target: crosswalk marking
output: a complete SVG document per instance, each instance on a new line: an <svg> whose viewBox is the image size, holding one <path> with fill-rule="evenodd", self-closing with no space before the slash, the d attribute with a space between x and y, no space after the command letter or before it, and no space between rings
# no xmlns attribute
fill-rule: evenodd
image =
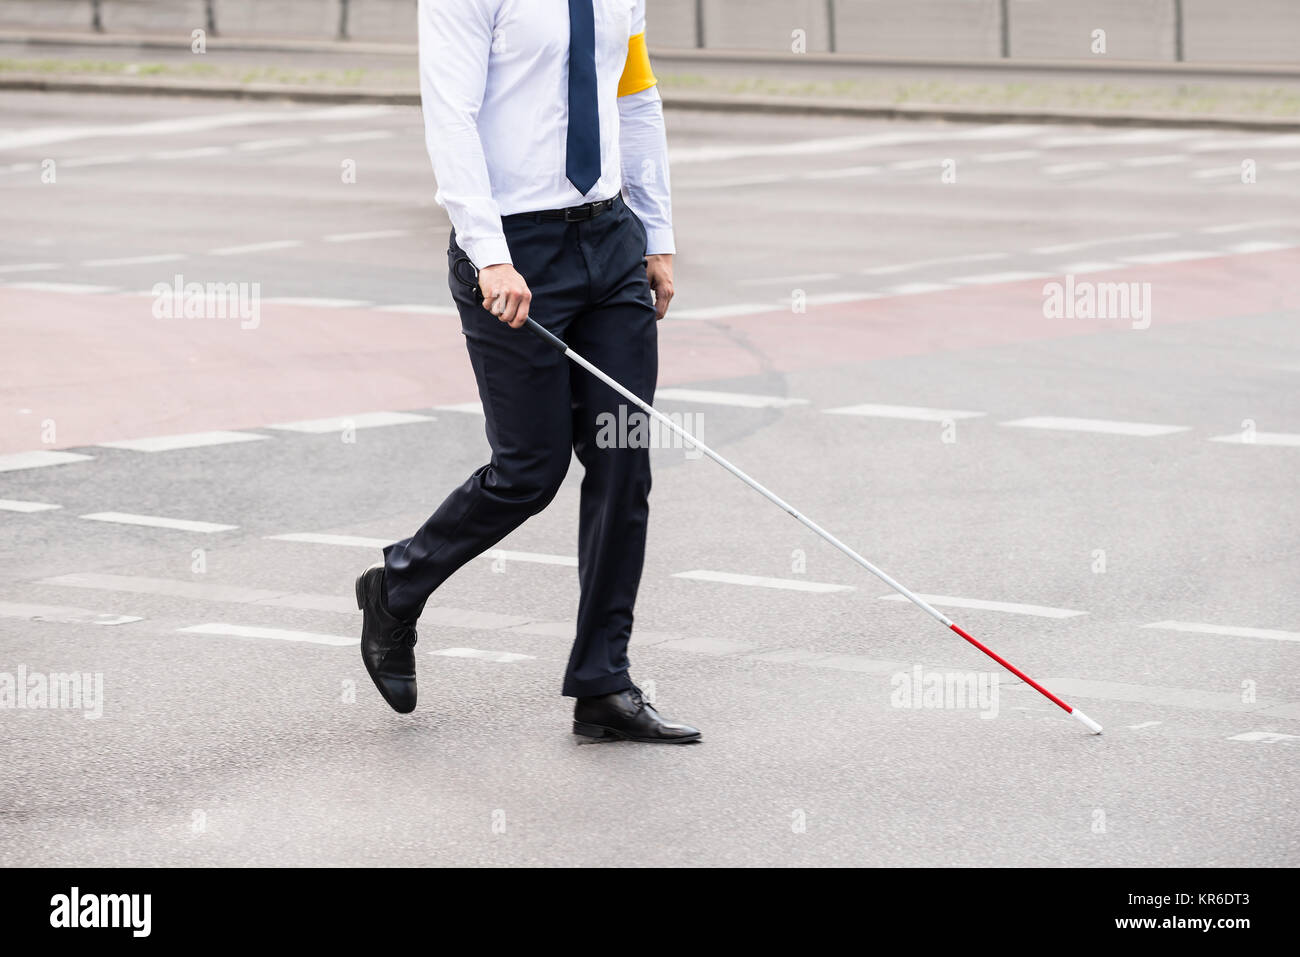
<svg viewBox="0 0 1300 957"><path fill-rule="evenodd" d="M94 457L77 453L41 450L28 452L0 455L0 472L14 471L54 466L89 460Z"/></svg>
<svg viewBox="0 0 1300 957"><path fill-rule="evenodd" d="M835 414L934 422L942 422L950 420L968 419L986 416L985 412L941 409L881 404L861 404L822 410L828 414Z"/></svg>
<svg viewBox="0 0 1300 957"><path fill-rule="evenodd" d="M663 388L656 391L656 401L660 399L753 408L780 408L808 404L807 399L755 394L674 388Z"/></svg>
<svg viewBox="0 0 1300 957"><path fill-rule="evenodd" d="M578 561L576 557L544 553L537 553L522 551L502 549L491 549L483 553L480 557L507 562L512 561L536 564L556 565L570 567L578 567Z"/></svg>
<svg viewBox="0 0 1300 957"><path fill-rule="evenodd" d="M81 515L80 518L102 522L163 528L209 534L232 530L239 526L199 521L177 519L158 516L150 516L116 512L100 512Z"/></svg>
<svg viewBox="0 0 1300 957"><path fill-rule="evenodd" d="M0 618L74 624L89 624L107 626L123 624L144 620L140 617L101 613L73 607L20 603L0 602Z"/></svg>
<svg viewBox="0 0 1300 957"><path fill-rule="evenodd" d="M152 264L182 260L187 258L184 254L176 253L145 255L129 257L91 259L83 261L81 265L94 268Z"/></svg>
<svg viewBox="0 0 1300 957"><path fill-rule="evenodd" d="M277 250L282 249L294 248L303 245L301 240L280 240L217 248L209 251L208 255L221 256L236 255Z"/></svg>
<svg viewBox="0 0 1300 957"><path fill-rule="evenodd" d="M318 544L351 547L378 548L382 549L393 543L391 539L370 538L354 536L314 533L288 533L265 537L269 540L314 544Z"/></svg>
<svg viewBox="0 0 1300 957"><path fill-rule="evenodd" d="M1300 740L1300 736L1274 732L1257 731L1243 733L1229 737L1228 740L1261 743L1283 743Z"/></svg>
<svg viewBox="0 0 1300 957"><path fill-rule="evenodd" d="M1180 262L1219 257L1225 254L1217 251L1193 250L1171 250L1156 253L1142 254L1121 257L1125 262L1141 264L1159 264Z"/></svg>
<svg viewBox="0 0 1300 957"><path fill-rule="evenodd" d="M177 630L182 633L201 635L267 639L334 646L359 645L359 637L348 637L264 627L238 625L218 622L183 627Z"/></svg>
<svg viewBox="0 0 1300 957"><path fill-rule="evenodd" d="M684 572L674 573L673 577L684 579L773 589L825 593L855 590L850 586L795 579L774 578L705 570L693 570Z"/></svg>
<svg viewBox="0 0 1300 957"><path fill-rule="evenodd" d="M1003 252L979 253L937 258L868 268L860 271L862 275L872 276L887 275L939 265L951 265L975 262L991 261L1008 258L1010 254Z"/></svg>
<svg viewBox="0 0 1300 957"><path fill-rule="evenodd" d="M101 294L115 291L116 287L92 284L74 283L40 282L20 282L8 284L8 288L30 291L85 295Z"/></svg>
<svg viewBox="0 0 1300 957"><path fill-rule="evenodd" d="M451 404L435 406L435 411L442 411L457 412L482 416L485 415L481 402L464 402L466 403Z"/></svg>
<svg viewBox="0 0 1300 957"><path fill-rule="evenodd" d="M1273 629L1217 625L1205 623L1170 620L1164 620L1141 626L1146 629L1156 629L1192 633L1209 634L1236 637L1256 638L1283 641L1300 641L1300 632L1296 632Z"/></svg>
<svg viewBox="0 0 1300 957"><path fill-rule="evenodd" d="M1213 437L1209 441L1236 444L1300 447L1300 434L1291 433L1257 432L1247 434L1242 432Z"/></svg>
<svg viewBox="0 0 1300 957"><path fill-rule="evenodd" d="M268 439L268 436L254 433L216 430L216 431L202 432L98 443L102 447L151 453L158 452L230 444Z"/></svg>
<svg viewBox="0 0 1300 957"><path fill-rule="evenodd" d="M470 658L490 661L496 663L511 663L526 660L534 660L535 656L517 653L457 647L434 650L431 654L449 657Z"/></svg>
<svg viewBox="0 0 1300 957"><path fill-rule="evenodd" d="M1151 437L1188 431L1189 427L1147 423L1064 417L1038 416L1004 422L1000 425L1011 427L1128 435L1142 437Z"/></svg>
<svg viewBox="0 0 1300 957"><path fill-rule="evenodd" d="M312 297L267 297L262 299L262 304L269 304L329 308L358 308L367 307L372 304L368 301L334 298Z"/></svg>
<svg viewBox="0 0 1300 957"><path fill-rule="evenodd" d="M1022 271L1010 271L1008 272L976 275L954 278L952 282L974 285L987 285L1014 282L1045 278L1050 274L1040 272Z"/></svg>
<svg viewBox="0 0 1300 957"><path fill-rule="evenodd" d="M341 432L348 428L360 429L432 421L435 417L403 412L371 412L352 415L274 424L266 427L270 429L315 434Z"/></svg>
<svg viewBox="0 0 1300 957"><path fill-rule="evenodd" d="M994 601L937 595L919 595L918 597L934 606L994 611L1055 619L1071 618L1087 614L1083 611L1028 604ZM909 600L900 594L892 593L887 595L880 596L880 600L897 601Z"/></svg>
<svg viewBox="0 0 1300 957"><path fill-rule="evenodd" d="M0 499L0 510L27 513L31 513L43 511L61 509L59 505L30 501Z"/></svg>

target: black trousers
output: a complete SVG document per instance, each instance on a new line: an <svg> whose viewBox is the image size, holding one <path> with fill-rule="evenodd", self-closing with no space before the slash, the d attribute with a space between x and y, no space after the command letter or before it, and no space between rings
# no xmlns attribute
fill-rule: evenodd
<svg viewBox="0 0 1300 957"><path fill-rule="evenodd" d="M384 549L390 611L408 619L418 616L430 594L456 570L492 546L551 501L567 473L572 450L586 470L581 486L578 554L580 594L576 632L561 693L574 697L611 693L629 687L627 649L643 562L651 481L648 448L609 442L608 416L621 423L637 409L618 415L622 397L524 329L513 330L486 311L456 274L455 261L466 258L453 233L448 253L452 287L485 415L491 460L453 491L414 536ZM502 218L513 262L532 290L531 316L643 400L652 402L657 372L657 326L645 268L646 232L635 214L617 197L611 210L582 222L544 221L532 213Z"/></svg>

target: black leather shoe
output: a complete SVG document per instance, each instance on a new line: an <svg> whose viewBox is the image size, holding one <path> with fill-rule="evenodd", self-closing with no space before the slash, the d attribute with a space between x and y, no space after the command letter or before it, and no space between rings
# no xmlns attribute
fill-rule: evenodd
<svg viewBox="0 0 1300 957"><path fill-rule="evenodd" d="M578 698L575 705L573 730L575 734L598 739L620 739L649 743L685 743L701 740L701 731L689 726L665 721L645 698L639 688L633 687L623 691L599 696Z"/></svg>
<svg viewBox="0 0 1300 957"><path fill-rule="evenodd" d="M416 707L417 693L414 649L417 639L415 624L393 616L386 608L384 563L379 563L365 570L356 581L357 607L364 612L360 646L363 662L375 685L386 702L398 713L409 713Z"/></svg>

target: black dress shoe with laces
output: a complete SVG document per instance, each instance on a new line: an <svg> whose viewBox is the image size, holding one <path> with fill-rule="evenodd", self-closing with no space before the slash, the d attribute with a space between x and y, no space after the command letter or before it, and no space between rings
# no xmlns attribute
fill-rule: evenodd
<svg viewBox="0 0 1300 957"><path fill-rule="evenodd" d="M386 702L398 713L408 713L414 710L417 700L414 648L417 638L415 623L397 618L388 611L385 599L384 563L379 563L365 570L356 581L356 595L358 607L364 613L360 645L362 659L367 671Z"/></svg>
<svg viewBox="0 0 1300 957"><path fill-rule="evenodd" d="M700 740L702 732L690 726L665 721L645 698L639 688L634 686L619 692L598 696L577 698L575 706L573 730L575 734L598 739L620 739L649 743L685 743Z"/></svg>

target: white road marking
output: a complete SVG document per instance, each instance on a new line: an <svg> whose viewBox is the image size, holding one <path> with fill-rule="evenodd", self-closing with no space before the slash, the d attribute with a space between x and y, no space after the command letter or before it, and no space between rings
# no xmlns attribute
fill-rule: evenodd
<svg viewBox="0 0 1300 957"><path fill-rule="evenodd" d="M1161 725L1163 721L1149 721L1129 726L1129 730L1138 730L1150 727Z"/></svg>
<svg viewBox="0 0 1300 957"><path fill-rule="evenodd" d="M42 262L17 264L0 265L0 273L32 272L39 271L46 271L64 267L64 263Z"/></svg>
<svg viewBox="0 0 1300 957"><path fill-rule="evenodd" d="M454 307L448 307L414 304L394 304L373 307L373 311L395 313L424 314L442 316L458 316L460 312Z"/></svg>
<svg viewBox="0 0 1300 957"><path fill-rule="evenodd" d="M274 139L247 141L235 144L235 149L242 151L259 151L287 147L305 145L308 141L303 138L282 138Z"/></svg>
<svg viewBox="0 0 1300 957"><path fill-rule="evenodd" d="M850 586L794 579L783 579L704 570L693 570L685 572L674 573L672 577L694 580L775 589L823 593L855 590Z"/></svg>
<svg viewBox="0 0 1300 957"><path fill-rule="evenodd" d="M83 295L104 293L116 291L116 287L97 285L70 283L20 282L8 284L8 288L33 291Z"/></svg>
<svg viewBox="0 0 1300 957"><path fill-rule="evenodd" d="M411 230L399 229L391 229L365 232L343 233L324 236L324 241L333 243L404 237L410 235Z"/></svg>
<svg viewBox="0 0 1300 957"><path fill-rule="evenodd" d="M362 547L372 549L382 549L392 544L393 540L353 536L313 533L289 533L265 537L269 540L352 547Z"/></svg>
<svg viewBox="0 0 1300 957"><path fill-rule="evenodd" d="M1269 241L1255 241L1229 245L1228 250L1236 254L1246 254L1284 250L1297 248L1295 244Z"/></svg>
<svg viewBox="0 0 1300 957"><path fill-rule="evenodd" d="M78 608L32 604L0 602L0 617L44 622L104 625L115 625L144 620L140 617L117 615L96 612Z"/></svg>
<svg viewBox="0 0 1300 957"><path fill-rule="evenodd" d="M938 258L885 266L873 267L859 271L864 275L872 276L889 275L901 272L938 265L945 265L996 260L1008 258L1009 254L1002 252L987 252Z"/></svg>
<svg viewBox="0 0 1300 957"><path fill-rule="evenodd" d="M941 168L945 161L941 158L924 159L901 161L889 164L889 169L904 171L924 169L934 169Z"/></svg>
<svg viewBox="0 0 1300 957"><path fill-rule="evenodd" d="M954 278L952 282L974 285L985 285L1015 282L1048 277L1050 274L1040 272L1018 271L985 274Z"/></svg>
<svg viewBox="0 0 1300 957"><path fill-rule="evenodd" d="M672 388L664 388L656 390L656 400L661 399L752 408L780 408L808 404L807 399L755 394Z"/></svg>
<svg viewBox="0 0 1300 957"><path fill-rule="evenodd" d="M264 123L309 122L318 120L359 119L391 114L397 107L357 105L287 112L278 110L262 112L242 111L219 114L208 114L131 124L115 124L43 127L0 136L0 150L12 149L92 138L150 136L189 133L207 130Z"/></svg>
<svg viewBox="0 0 1300 957"><path fill-rule="evenodd" d="M431 651L430 654L449 657L470 658L490 661L496 663L511 663L526 660L533 660L535 656L516 653L468 648L448 648Z"/></svg>
<svg viewBox="0 0 1300 957"><path fill-rule="evenodd" d="M1114 434L1149 437L1188 431L1190 427L1134 422L1062 417L1038 416L1004 422L1000 425L1014 427Z"/></svg>
<svg viewBox="0 0 1300 957"><path fill-rule="evenodd" d="M220 155L224 155L232 151L230 147L218 146L210 146L181 149L156 151L146 154L147 159L167 161L181 159L189 159Z"/></svg>
<svg viewBox="0 0 1300 957"><path fill-rule="evenodd" d="M1272 446L1300 446L1300 434L1267 432L1254 432L1248 441L1245 433L1235 433L1213 437L1209 441L1237 444L1248 444Z"/></svg>
<svg viewBox="0 0 1300 957"><path fill-rule="evenodd" d="M1291 741L1300 740L1300 736L1274 732L1255 731L1243 733L1229 737L1227 740L1241 741L1259 743L1285 743Z"/></svg>
<svg viewBox="0 0 1300 957"><path fill-rule="evenodd" d="M1220 257L1224 255L1222 252L1198 250L1174 250L1161 252L1120 257L1124 262L1142 264L1159 264L1188 261Z"/></svg>
<svg viewBox="0 0 1300 957"><path fill-rule="evenodd" d="M1067 175L1073 173L1096 171L1108 169L1113 165L1109 162L1095 161L1083 161L1060 164L1044 167L1043 171L1049 175Z"/></svg>
<svg viewBox="0 0 1300 957"><path fill-rule="evenodd" d="M912 282L886 287L880 291L887 297L913 295L950 290L956 287L947 284L927 282Z"/></svg>
<svg viewBox="0 0 1300 957"><path fill-rule="evenodd" d="M261 300L265 304L271 304L327 308L362 308L373 304L367 301L313 297L268 297Z"/></svg>
<svg viewBox="0 0 1300 957"><path fill-rule="evenodd" d="M783 311L781 305L771 304L742 303L730 305L680 310L670 309L667 314L668 318L692 320L705 320L763 314Z"/></svg>
<svg viewBox="0 0 1300 957"><path fill-rule="evenodd" d="M1255 221L1226 224L1198 228L1197 232L1207 234L1221 234L1245 231L1258 228L1268 228L1280 225L1286 225L1285 221L1275 220Z"/></svg>
<svg viewBox="0 0 1300 957"><path fill-rule="evenodd" d="M828 305L867 301L884 297L878 293L856 293L847 292L843 293L832 293L806 296L803 301L805 305ZM793 300L789 298L779 300L784 307L789 308Z"/></svg>
<svg viewBox="0 0 1300 957"><path fill-rule="evenodd" d="M942 409L880 404L860 404L844 407L840 407L822 410L828 414L835 414L934 422L942 422L949 420L968 419L985 416L985 412Z"/></svg>
<svg viewBox="0 0 1300 957"><path fill-rule="evenodd" d="M1300 632L1209 624L1205 623L1166 620L1143 625L1143 628L1195 633L1285 641L1300 641Z"/></svg>
<svg viewBox="0 0 1300 957"><path fill-rule="evenodd" d="M1117 133L1103 133L1069 134L1054 136L1040 141L1039 145L1049 148L1143 144L1175 141L1203 134L1199 131L1147 129Z"/></svg>
<svg viewBox="0 0 1300 957"><path fill-rule="evenodd" d="M237 529L239 526L197 521L177 519L158 516L150 516L116 512L87 513L78 517L85 519L111 523L164 528L208 534Z"/></svg>
<svg viewBox="0 0 1300 957"><path fill-rule="evenodd" d="M24 513L31 513L59 509L63 506L52 504L30 501L0 499L0 510Z"/></svg>
<svg viewBox="0 0 1300 957"><path fill-rule="evenodd" d="M1279 171L1289 171L1300 170L1300 161L1287 161L1271 164L1270 165L1271 169Z"/></svg>
<svg viewBox="0 0 1300 957"><path fill-rule="evenodd" d="M779 285L790 284L796 285L800 283L830 280L838 278L841 274L835 273L810 273L791 276L765 277L737 280L738 286L775 284Z"/></svg>
<svg viewBox="0 0 1300 957"><path fill-rule="evenodd" d="M133 161L137 159L135 155L117 154L116 155L96 156L67 159L61 162L61 166L68 168L88 167L119 164Z"/></svg>
<svg viewBox="0 0 1300 957"><path fill-rule="evenodd" d="M1205 152L1230 150L1244 153L1258 149L1287 148L1300 147L1300 134L1281 134L1254 138L1230 137L1208 139L1189 145L1188 149L1195 152Z"/></svg>
<svg viewBox="0 0 1300 957"><path fill-rule="evenodd" d="M345 133L329 134L319 137L323 142L332 143L352 142L385 139L392 138L396 134L389 130L369 130Z"/></svg>
<svg viewBox="0 0 1300 957"><path fill-rule="evenodd" d="M1120 165L1131 167L1143 167L1175 164L1189 161L1190 157L1185 154L1163 154L1128 158L1120 161Z"/></svg>
<svg viewBox="0 0 1300 957"><path fill-rule="evenodd" d="M100 267L150 264L181 260L186 258L185 254L173 253L129 257L94 259L82 261L81 265L87 267Z"/></svg>
<svg viewBox="0 0 1300 957"><path fill-rule="evenodd" d="M223 623L207 623L177 629L182 633L205 635L268 639L336 646L347 646L359 644L359 638L338 636L273 628L247 626Z"/></svg>
<svg viewBox="0 0 1300 957"><path fill-rule="evenodd" d="M922 595L917 596L934 606L994 611L1055 619L1071 618L1088 614L1083 611L1028 604L993 601L938 595ZM903 595L892 593L887 595L879 596L879 600L896 601L909 601Z"/></svg>
<svg viewBox="0 0 1300 957"><path fill-rule="evenodd" d="M480 402L465 402L465 403L441 405L434 407L436 411L441 411L458 412L482 416L484 415L484 411Z"/></svg>
<svg viewBox="0 0 1300 957"><path fill-rule="evenodd" d="M866 165L846 167L811 171L801 174L798 178L806 180L822 180L846 178L861 176L875 175L881 172L881 167Z"/></svg>
<svg viewBox="0 0 1300 957"><path fill-rule="evenodd" d="M578 561L576 557L543 553L537 553L500 549L490 549L479 556L490 560L513 561L526 563L578 567Z"/></svg>
<svg viewBox="0 0 1300 957"><path fill-rule="evenodd" d="M1156 241L1173 238L1179 234L1173 232L1155 232L1149 233L1082 241L1038 247L1029 251L1035 254L1052 254L1075 251L1102 245Z"/></svg>
<svg viewBox="0 0 1300 957"><path fill-rule="evenodd" d="M1238 164L1237 166L1203 169L1194 171L1190 174L1192 178L1203 179L1218 178L1232 176L1240 176L1242 172L1242 167Z"/></svg>
<svg viewBox="0 0 1300 957"><path fill-rule="evenodd" d="M977 154L974 159L979 162L1004 162L1035 158L1041 155L1041 151L1033 149Z"/></svg>
<svg viewBox="0 0 1300 957"><path fill-rule="evenodd" d="M223 256L277 250L297 247L303 245L301 240L280 240L251 244L218 248L208 251L209 255Z"/></svg>
<svg viewBox="0 0 1300 957"><path fill-rule="evenodd" d="M98 443L100 447L152 453L158 452L262 440L270 437L264 435L246 432L216 430L212 431Z"/></svg>
<svg viewBox="0 0 1300 957"><path fill-rule="evenodd" d="M410 413L381 411L318 419L274 424L265 427L271 429L313 434L322 434L343 431L347 428L358 429L434 421L434 417Z"/></svg>
<svg viewBox="0 0 1300 957"><path fill-rule="evenodd" d="M1084 262L1072 263L1057 267L1057 273L1062 275L1069 274L1077 274L1116 270L1124 268L1122 264L1111 262Z"/></svg>
<svg viewBox="0 0 1300 957"><path fill-rule="evenodd" d="M90 460L94 457L77 453L42 450L4 455L0 455L0 472L14 471L35 468L55 466L74 462Z"/></svg>
<svg viewBox="0 0 1300 957"><path fill-rule="evenodd" d="M799 140L782 143L753 143L730 146L702 146L670 149L669 159L672 164L697 163L713 163L753 157L797 156L862 151L877 147L951 140L978 140L1012 138L1027 135L1027 130L1009 125L1001 126L995 125L971 130L930 132L893 132L876 134Z"/></svg>

